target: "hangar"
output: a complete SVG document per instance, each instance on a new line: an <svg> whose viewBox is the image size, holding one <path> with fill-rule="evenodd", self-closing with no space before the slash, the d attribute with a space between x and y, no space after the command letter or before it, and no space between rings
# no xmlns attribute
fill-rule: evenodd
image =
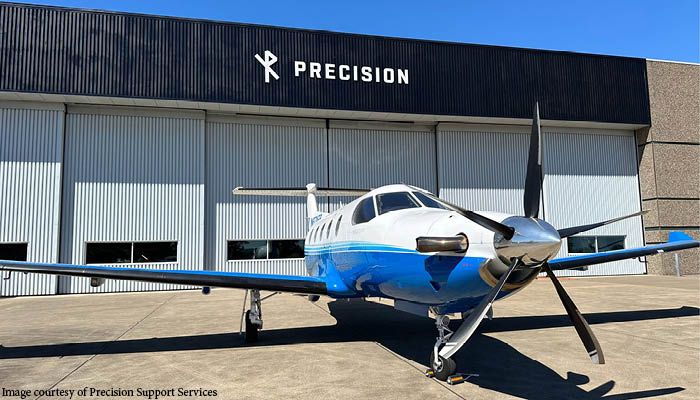
<svg viewBox="0 0 700 400"><path fill-rule="evenodd" d="M418 185L467 208L519 213L530 119L534 102L538 100L543 121L544 167L543 215L555 226L574 226L650 209L657 217L644 226L639 218L626 220L567 240L560 255L640 246L660 240L665 229L679 227L697 233L699 223L661 219L662 209L692 208L698 196L694 188L677 197L664 197L660 183L668 163L657 157L647 161L643 150L670 146L695 161L699 148L692 134L697 98L697 65L673 65L634 58L381 37L200 20L40 6L0 3L0 259L214 270L303 275L303 239L306 229L304 200L231 196L232 187L298 187L313 182L326 187L366 188L400 182ZM172 289L176 286L141 282L111 281L93 288L87 278L13 274L1 281L0 296ZM685 115L678 139L664 139L663 131L654 131L653 118L665 121L650 98L666 107L665 95L675 83L689 94L676 110ZM644 274L650 270L646 260L626 260L567 274L582 275ZM334 198L323 207L338 207Z"/></svg>

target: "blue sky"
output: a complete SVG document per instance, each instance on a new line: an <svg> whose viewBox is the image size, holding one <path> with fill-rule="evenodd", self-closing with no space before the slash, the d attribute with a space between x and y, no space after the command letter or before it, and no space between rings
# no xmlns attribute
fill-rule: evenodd
<svg viewBox="0 0 700 400"><path fill-rule="evenodd" d="M33 3L219 20L390 36L545 49L619 55L689 62L700 62L700 0L520 0L386 1L382 0L322 1L263 0L253 1L194 0L186 1L141 0L37 1Z"/></svg>

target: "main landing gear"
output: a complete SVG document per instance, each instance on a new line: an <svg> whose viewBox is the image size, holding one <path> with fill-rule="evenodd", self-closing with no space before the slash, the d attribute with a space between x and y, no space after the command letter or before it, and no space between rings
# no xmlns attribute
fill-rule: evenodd
<svg viewBox="0 0 700 400"><path fill-rule="evenodd" d="M445 358L439 355L439 350L449 339L453 333L448 327L450 320L448 316L444 315L436 315L436 325L438 332L438 336L435 344L430 356L430 366L425 375L429 377L434 377L442 381L446 381L456 372L456 362L451 358Z"/></svg>
<svg viewBox="0 0 700 400"><path fill-rule="evenodd" d="M243 322L245 319L245 343L253 343L257 341L259 330L261 330L263 326L261 303L264 300L279 293L275 292L263 298L260 295L260 291L256 289L247 290L244 298L239 333L243 333ZM244 309L250 291L250 304L248 310Z"/></svg>

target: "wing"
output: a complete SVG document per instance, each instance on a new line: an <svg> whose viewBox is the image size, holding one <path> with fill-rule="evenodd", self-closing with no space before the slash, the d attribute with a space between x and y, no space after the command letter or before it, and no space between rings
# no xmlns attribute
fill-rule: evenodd
<svg viewBox="0 0 700 400"><path fill-rule="evenodd" d="M561 270L577 268L584 266L638 257L685 249L700 247L700 242L693 239L687 235L681 232L671 232L669 236L669 241L665 243L637 248L620 250L555 259L548 262L548 264L552 270Z"/></svg>
<svg viewBox="0 0 700 400"><path fill-rule="evenodd" d="M129 280L189 285L263 290L298 293L321 294L327 294L327 287L325 282L319 278L298 276L255 274L228 272L193 270L164 270L133 268L119 268L115 267L61 264L53 264L0 260L0 270L73 276Z"/></svg>

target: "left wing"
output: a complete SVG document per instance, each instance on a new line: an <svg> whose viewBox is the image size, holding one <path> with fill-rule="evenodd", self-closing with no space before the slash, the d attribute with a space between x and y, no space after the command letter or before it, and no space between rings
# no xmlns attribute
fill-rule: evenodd
<svg viewBox="0 0 700 400"><path fill-rule="evenodd" d="M151 282L203 286L264 290L284 292L316 294L327 294L327 287L325 282L319 278L299 276L256 274L229 272L194 270L164 270L137 268L120 268L116 267L41 263L0 260L0 271L13 271L96 278L145 281Z"/></svg>
<svg viewBox="0 0 700 400"><path fill-rule="evenodd" d="M637 248L612 251L600 253L588 254L570 257L566 257L552 260L547 263L552 270L561 270L577 268L584 266L638 257L685 249L700 247L700 242L681 232L671 232L669 235L669 241L665 243Z"/></svg>

